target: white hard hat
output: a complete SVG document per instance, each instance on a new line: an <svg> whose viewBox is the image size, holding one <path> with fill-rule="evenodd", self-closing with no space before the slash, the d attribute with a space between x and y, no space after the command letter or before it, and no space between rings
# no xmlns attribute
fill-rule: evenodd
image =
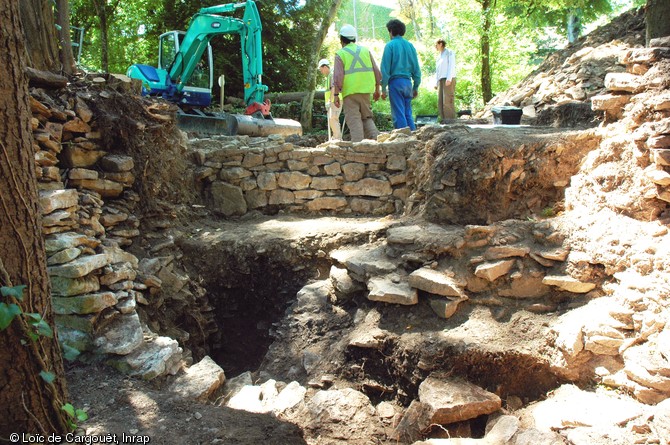
<svg viewBox="0 0 670 445"><path fill-rule="evenodd" d="M330 66L329 60L324 58L324 59L319 60L317 67L318 68L322 67L323 66Z"/></svg>
<svg viewBox="0 0 670 445"><path fill-rule="evenodd" d="M346 24L345 23L340 30L340 36L344 37L348 39L354 40L357 38L357 34L356 30L352 25Z"/></svg>

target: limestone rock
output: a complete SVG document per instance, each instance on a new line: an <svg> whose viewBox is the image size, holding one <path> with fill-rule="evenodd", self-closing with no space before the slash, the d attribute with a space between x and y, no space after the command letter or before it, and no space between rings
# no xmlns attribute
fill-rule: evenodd
<svg viewBox="0 0 670 445"><path fill-rule="evenodd" d="M179 375L171 385L170 390L185 398L203 401L212 399L212 396L216 395L219 389L226 381L224 370L207 355L201 361L185 370L184 373Z"/></svg>
<svg viewBox="0 0 670 445"><path fill-rule="evenodd" d="M538 430L547 432L568 427L584 426L593 427L612 427L616 425L623 424L642 415L643 411L639 403L629 399L619 397L615 394L597 393L583 391L573 385L563 385L550 394L547 399L536 403L523 410L522 419L528 418L527 423L532 423Z"/></svg>
<svg viewBox="0 0 670 445"><path fill-rule="evenodd" d="M136 313L126 315L124 314L119 315L100 331L94 341L94 344L98 353L105 354L127 355L133 351L142 344L143 336L139 318Z"/></svg>
<svg viewBox="0 0 670 445"><path fill-rule="evenodd" d="M97 178L99 179L85 179L71 180L71 184L79 188L93 191L100 194L102 196L108 198L113 198L118 197L123 193L124 187L121 183L107 179Z"/></svg>
<svg viewBox="0 0 670 445"><path fill-rule="evenodd" d="M454 278L442 272L426 267L413 271L409 276L409 285L423 291L438 295L460 297L464 295L462 287L458 284Z"/></svg>
<svg viewBox="0 0 670 445"><path fill-rule="evenodd" d="M67 297L84 294L97 291L100 289L100 285L98 277L93 275L90 275L82 278L69 278L57 276L51 276L50 279L52 290L52 296L58 296Z"/></svg>
<svg viewBox="0 0 670 445"><path fill-rule="evenodd" d="M146 380L150 380L160 376L173 375L178 371L181 365L182 354L182 350L177 341L167 337L158 337L148 341L143 342L133 349L131 353L117 358L113 358L109 361L120 370L131 375L138 376Z"/></svg>
<svg viewBox="0 0 670 445"><path fill-rule="evenodd" d="M497 262L489 263L485 263L480 265L476 267L475 272L475 276L486 279L490 282L494 281L500 277L505 275L509 273L515 262L515 260L502 260Z"/></svg>
<svg viewBox="0 0 670 445"><path fill-rule="evenodd" d="M127 172L131 171L134 167L134 162L132 157L121 155L111 154L105 156L99 160L99 165L104 171L111 172Z"/></svg>
<svg viewBox="0 0 670 445"><path fill-rule="evenodd" d="M509 245L505 246L493 246L488 248L484 253L484 258L488 260L495 260L513 257L522 257L528 255L530 251L529 247L521 246L516 246Z"/></svg>
<svg viewBox="0 0 670 445"><path fill-rule="evenodd" d="M351 277L348 273L347 269L338 267L333 265L330 270L330 278L335 290L345 295L349 295L362 290L366 289L364 284L354 280Z"/></svg>
<svg viewBox="0 0 670 445"><path fill-rule="evenodd" d="M99 269L109 264L109 259L107 255L103 254L93 255L81 256L70 262L62 265L48 267L48 271L49 275L70 278L80 278L85 276L97 269Z"/></svg>
<svg viewBox="0 0 670 445"><path fill-rule="evenodd" d="M39 193L39 203L43 214L46 215L58 209L65 209L77 206L79 197L76 189L63 189L65 190L41 191Z"/></svg>
<svg viewBox="0 0 670 445"><path fill-rule="evenodd" d="M349 388L338 390L321 390L315 393L313 397L306 402L304 408L298 413L306 422L310 429L323 430L325 436L333 436L345 441L360 441L369 438L377 423L375 411L367 396L360 392Z"/></svg>
<svg viewBox="0 0 670 445"><path fill-rule="evenodd" d="M408 305L413 305L418 303L418 295L416 289L411 288L407 282L403 280L396 282L391 278L387 277L374 277L369 280L367 284L369 292L368 299L372 301L379 301L388 303Z"/></svg>
<svg viewBox="0 0 670 445"><path fill-rule="evenodd" d="M438 378L440 377L432 375L423 381L419 387L419 400L432 408L431 423L440 424L448 424L474 418L484 414L490 414L500 409L502 404L501 400L498 396L470 383L459 380Z"/></svg>
<svg viewBox="0 0 670 445"><path fill-rule="evenodd" d="M383 248L379 247L361 247L359 248L342 248L332 252L330 256L344 266L358 277L363 277L386 274L395 271L397 267L386 255Z"/></svg>
<svg viewBox="0 0 670 445"><path fill-rule="evenodd" d="M547 276L542 279L542 284L554 286L558 287L563 290L574 293L586 293L594 289L596 285L593 283L588 283L582 282L576 279L569 276L561 276L553 275L551 276Z"/></svg>
<svg viewBox="0 0 670 445"><path fill-rule="evenodd" d="M303 190L309 187L312 180L311 176L295 171L293 172L281 172L277 174L277 182L280 187L291 190Z"/></svg>
<svg viewBox="0 0 670 445"><path fill-rule="evenodd" d="M108 307L114 306L117 302L115 294L111 292L102 292L100 293L88 294L84 295L65 297L52 297L54 313L63 315L72 314L87 314L99 312Z"/></svg>
<svg viewBox="0 0 670 445"><path fill-rule="evenodd" d="M342 188L343 193L348 196L369 196L378 197L391 195L392 191L392 188L390 184L387 180L382 180L371 178L365 178L355 182L349 182L344 184Z"/></svg>
<svg viewBox="0 0 670 445"><path fill-rule="evenodd" d="M347 203L346 199L342 197L320 197L315 199L314 199L306 204L306 208L310 211L333 210L340 209L346 207Z"/></svg>
<svg viewBox="0 0 670 445"><path fill-rule="evenodd" d="M47 265L51 266L66 263L75 259L81 254L81 250L74 247L70 247L57 252L50 256L47 260Z"/></svg>
<svg viewBox="0 0 670 445"><path fill-rule="evenodd" d="M429 297L429 303L432 310L441 318L447 319L454 315L457 310L460 303L469 299L465 295L464 297L456 298Z"/></svg>
<svg viewBox="0 0 670 445"><path fill-rule="evenodd" d="M239 187L219 181L215 181L211 186L212 206L214 211L221 213L225 216L242 215L247 212L247 205L242 191Z"/></svg>

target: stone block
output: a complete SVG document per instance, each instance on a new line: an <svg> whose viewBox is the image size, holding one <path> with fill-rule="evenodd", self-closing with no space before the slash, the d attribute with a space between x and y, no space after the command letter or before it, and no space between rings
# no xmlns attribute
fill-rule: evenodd
<svg viewBox="0 0 670 445"><path fill-rule="evenodd" d="M372 301L377 301L395 304L410 305L418 304L418 295L416 289L411 288L407 282L403 280L395 280L389 277L374 277L369 280L367 284L369 292L368 299Z"/></svg>
<svg viewBox="0 0 670 445"><path fill-rule="evenodd" d="M428 267L425 267L414 271L410 274L408 279L409 285L420 290L437 295L459 297L464 296L463 289L452 276L448 275L443 272L432 269Z"/></svg>
<svg viewBox="0 0 670 445"><path fill-rule="evenodd" d="M223 214L224 216L243 215L247 212L247 205L242 191L239 187L219 181L214 181L211 186L212 208L215 212Z"/></svg>
<svg viewBox="0 0 670 445"><path fill-rule="evenodd" d="M307 210L311 211L330 210L337 210L345 208L347 205L347 200L342 197L319 197L307 203L306 206Z"/></svg>
<svg viewBox="0 0 670 445"><path fill-rule="evenodd" d="M468 382L431 375L422 382L419 387L419 401L431 407L431 424L443 425L471 419L498 411L502 405L501 399L496 395Z"/></svg>
<svg viewBox="0 0 670 445"><path fill-rule="evenodd" d="M280 187L291 190L303 190L309 187L311 183L312 179L309 175L295 171L291 172L281 172L277 174L277 182Z"/></svg>
<svg viewBox="0 0 670 445"><path fill-rule="evenodd" d="M108 172L127 172L131 171L134 167L134 161L132 157L128 156L118 155L114 154L110 154L105 156L99 160L99 166L104 170Z"/></svg>
<svg viewBox="0 0 670 445"><path fill-rule="evenodd" d="M498 262L480 264L475 270L475 276L486 279L490 282L494 281L500 277L508 274L515 262L515 260L503 260Z"/></svg>
<svg viewBox="0 0 670 445"><path fill-rule="evenodd" d="M369 196L376 197L389 196L392 192L392 188L388 180L383 180L371 178L365 178L355 182L348 182L343 185L342 190L346 196Z"/></svg>

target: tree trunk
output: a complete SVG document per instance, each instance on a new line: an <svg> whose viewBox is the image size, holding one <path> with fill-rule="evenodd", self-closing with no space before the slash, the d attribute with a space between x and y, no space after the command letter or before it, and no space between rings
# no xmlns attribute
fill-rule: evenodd
<svg viewBox="0 0 670 445"><path fill-rule="evenodd" d="M98 16L100 28L101 60L101 68L103 72L109 72L109 54L108 31L108 18L107 14L106 1L102 0L94 0L94 3Z"/></svg>
<svg viewBox="0 0 670 445"><path fill-rule="evenodd" d="M314 90L316 86L317 63L320 51L328 31L343 0L331 0L327 14L324 18L319 29L314 38L312 46L311 57L309 61L309 65L307 71L307 87L308 93L302 100L300 121L304 130L308 130L312 128L313 103L314 97Z"/></svg>
<svg viewBox="0 0 670 445"><path fill-rule="evenodd" d="M60 58L64 73L71 75L77 71L77 67L73 55L71 38L70 33L70 19L69 0L57 0L57 22L60 27L59 33L60 51Z"/></svg>
<svg viewBox="0 0 670 445"><path fill-rule="evenodd" d="M492 90L490 56L490 36L492 24L491 18L492 12L491 0L483 0L481 3L484 20L480 44L481 56L482 61L481 66L481 83L483 100L486 105L493 97Z"/></svg>
<svg viewBox="0 0 670 445"><path fill-rule="evenodd" d="M569 43L573 43L580 37L582 29L581 17L582 13L581 8L572 8L568 11L567 20L567 35Z"/></svg>
<svg viewBox="0 0 670 445"><path fill-rule="evenodd" d="M0 91L12 93L0 95L0 204L0 286L26 285L23 302L10 297L2 297L3 302L18 304L24 313L39 313L49 325L53 327L53 317L50 299L50 283L46 268L46 259L39 207L35 169L35 155L30 124L31 117L25 72L27 56L24 50L25 40L20 23L18 1L1 1L0 6L0 46L4 49L0 54ZM57 339L40 336L36 341L28 340L25 332L26 322L18 315L5 330L0 331L0 416L0 438L9 438L11 432L50 433L65 433L67 428L62 407L66 392L63 364ZM42 371L52 372L56 377L52 384L47 383L38 375ZM37 22L45 17L33 17Z"/></svg>
<svg viewBox="0 0 670 445"><path fill-rule="evenodd" d="M414 38L417 40L422 40L422 35L419 23L417 19L418 15L417 11L419 9L417 4L415 4L415 0L400 0L399 3L401 14L409 18L413 26L414 32Z"/></svg>
<svg viewBox="0 0 670 445"><path fill-rule="evenodd" d="M21 21L27 49L27 64L32 67L39 70L56 72L60 72L60 66L58 62L58 57L57 36L51 0L21 0L18 2Z"/></svg>
<svg viewBox="0 0 670 445"><path fill-rule="evenodd" d="M423 0L422 4L426 10L427 15L429 19L429 37L434 38L436 34L437 26L436 22L436 18L433 12L433 0Z"/></svg>
<svg viewBox="0 0 670 445"><path fill-rule="evenodd" d="M670 36L670 1L666 0L647 0L645 17L646 23L646 44L649 45L650 39Z"/></svg>

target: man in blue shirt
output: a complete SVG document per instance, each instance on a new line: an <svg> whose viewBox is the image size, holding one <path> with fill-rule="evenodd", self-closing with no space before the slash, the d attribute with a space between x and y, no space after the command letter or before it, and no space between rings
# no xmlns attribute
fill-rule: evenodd
<svg viewBox="0 0 670 445"><path fill-rule="evenodd" d="M403 38L406 30L405 24L399 20L393 19L386 24L391 40L385 45L380 68L382 75L382 99L386 99L388 92L394 128L400 128L409 127L413 132L416 128L412 115L411 100L418 96L418 88L421 81L421 73L415 47L409 42Z"/></svg>

